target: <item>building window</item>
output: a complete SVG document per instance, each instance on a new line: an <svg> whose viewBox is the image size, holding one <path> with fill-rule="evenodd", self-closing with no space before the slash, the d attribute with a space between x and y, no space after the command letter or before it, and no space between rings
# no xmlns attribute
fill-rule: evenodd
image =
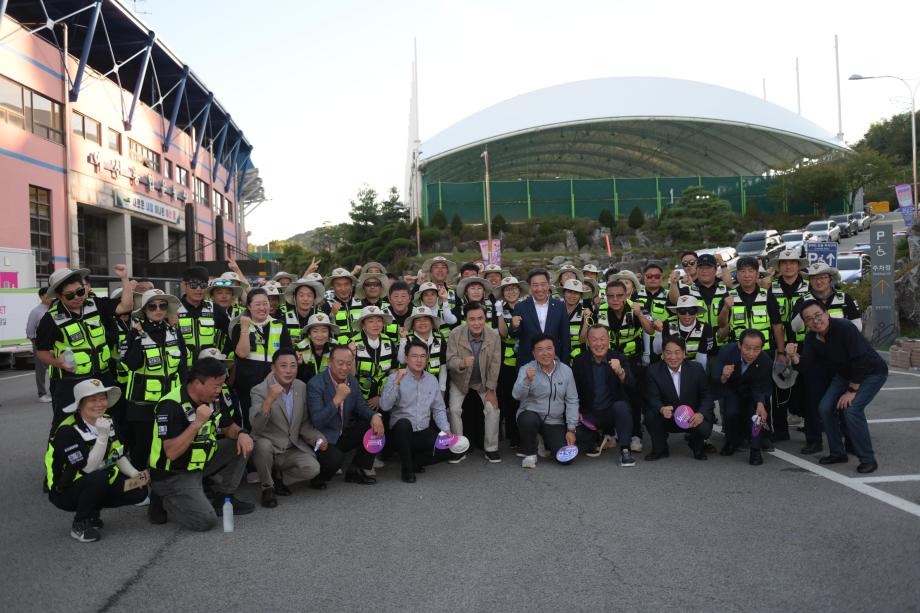
<svg viewBox="0 0 920 613"><path fill-rule="evenodd" d="M91 274L104 276L109 274L108 257L108 245L107 222L105 218L85 214L83 207L79 207L78 213L79 256L81 266L89 269Z"/></svg>
<svg viewBox="0 0 920 613"><path fill-rule="evenodd" d="M61 105L35 92L31 92L32 132L41 137L56 143L63 143L63 136L61 112Z"/></svg>
<svg viewBox="0 0 920 613"><path fill-rule="evenodd" d="M168 159L164 159L164 169L163 176L168 179L172 180L173 176L173 163Z"/></svg>
<svg viewBox="0 0 920 613"><path fill-rule="evenodd" d="M225 197L224 201L225 203L226 217L228 221L233 222L234 218L234 208L233 204L229 199Z"/></svg>
<svg viewBox="0 0 920 613"><path fill-rule="evenodd" d="M189 174L188 170L182 167L177 165L176 170L175 181L184 186L189 188Z"/></svg>
<svg viewBox="0 0 920 613"><path fill-rule="evenodd" d="M129 155L130 159L140 163L147 168L152 170L157 173L160 173L161 165L161 155L152 150L129 138Z"/></svg>
<svg viewBox="0 0 920 613"><path fill-rule="evenodd" d="M205 182L194 176L194 198L196 203L205 206L210 206L209 197L209 187Z"/></svg>
<svg viewBox="0 0 920 613"><path fill-rule="evenodd" d="M0 77L0 121L14 125L21 129L26 129L25 112L25 106L23 100L23 87L4 78Z"/></svg>
<svg viewBox="0 0 920 613"><path fill-rule="evenodd" d="M196 233L196 260L201 261L205 261L205 239L204 235L200 233Z"/></svg>
<svg viewBox="0 0 920 613"><path fill-rule="evenodd" d="M88 141L101 145L101 125L95 120L76 111L72 111L72 127L73 133L83 138Z"/></svg>
<svg viewBox="0 0 920 613"><path fill-rule="evenodd" d="M222 216L224 213L224 201L223 197L217 190L213 190L212 196L213 198L213 209L216 216Z"/></svg>
<svg viewBox="0 0 920 613"><path fill-rule="evenodd" d="M59 144L63 143L63 121L61 113L61 105L6 78L0 76L0 121L11 124Z"/></svg>
<svg viewBox="0 0 920 613"><path fill-rule="evenodd" d="M108 148L119 155L121 155L122 151L122 135L117 131L110 128L108 130Z"/></svg>
<svg viewBox="0 0 920 613"><path fill-rule="evenodd" d="M131 229L132 257L132 270L136 276L142 275L146 276L147 263L150 258L149 247L149 233L148 228L134 224Z"/></svg>
<svg viewBox="0 0 920 613"><path fill-rule="evenodd" d="M40 187L30 186L29 191L30 223L31 247L35 255L36 272L37 278L46 279L52 269L51 236L51 221L50 217L51 203L51 191Z"/></svg>
<svg viewBox="0 0 920 613"><path fill-rule="evenodd" d="M170 262L178 262L186 260L185 238L184 234L170 231L168 234L169 240L169 244L168 257Z"/></svg>

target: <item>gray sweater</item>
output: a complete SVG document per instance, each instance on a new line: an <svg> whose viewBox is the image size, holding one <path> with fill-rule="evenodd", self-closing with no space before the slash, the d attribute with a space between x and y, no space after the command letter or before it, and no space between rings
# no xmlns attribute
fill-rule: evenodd
<svg viewBox="0 0 920 613"><path fill-rule="evenodd" d="M546 424L555 425L565 424L568 431L575 431L578 422L579 410L579 400L573 374L568 366L556 360L555 369L551 375L547 375L535 360L520 367L518 376L512 391L512 396L520 402L519 415L523 411L531 411L541 416ZM536 375L529 385L526 380L527 369L532 367L536 369Z"/></svg>
<svg viewBox="0 0 920 613"><path fill-rule="evenodd" d="M426 429L433 419L438 428L446 432L450 432L445 406L437 379L428 372L423 371L418 379L408 371L399 384L395 384L396 372L389 375L380 399L380 410L390 413L390 423L394 424L400 419L406 419L411 423L414 433Z"/></svg>

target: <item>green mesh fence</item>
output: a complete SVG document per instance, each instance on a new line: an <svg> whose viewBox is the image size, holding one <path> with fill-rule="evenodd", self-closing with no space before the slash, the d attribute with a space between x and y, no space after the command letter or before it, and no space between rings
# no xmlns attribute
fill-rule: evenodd
<svg viewBox="0 0 920 613"><path fill-rule="evenodd" d="M734 212L744 214L753 208L764 213L814 214L814 205L807 202L779 201L771 196L771 188L783 179L774 177L729 176L725 177L698 176L691 177L614 178L585 180L579 179L496 181L490 182L490 196L492 216L500 214L508 221L522 221L532 218L563 216L597 219L602 210L607 209L618 219L627 217L637 207L650 219L677 203L686 187L700 186L729 201ZM429 182L423 176L423 221L427 223L436 210L441 209L449 221L457 214L464 223L477 224L485 222L485 188L482 182L453 183ZM829 214L843 213L847 204L842 201L824 202Z"/></svg>

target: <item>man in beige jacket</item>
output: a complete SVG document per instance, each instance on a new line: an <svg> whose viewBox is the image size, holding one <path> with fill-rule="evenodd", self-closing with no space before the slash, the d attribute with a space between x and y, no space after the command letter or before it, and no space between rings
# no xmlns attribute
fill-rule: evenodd
<svg viewBox="0 0 920 613"><path fill-rule="evenodd" d="M258 473L262 487L261 505L270 509L277 506L276 494L287 496L292 492L284 484L313 479L320 474L321 466L316 457L316 451L327 448L328 444L321 432L314 428L310 420L306 405L307 400L306 385L297 378L298 365L294 350L282 348L273 355L271 372L266 379L251 390L252 403L250 413L251 435L254 440L252 459Z"/></svg>
<svg viewBox="0 0 920 613"><path fill-rule="evenodd" d="M462 409L465 398L471 390L479 394L484 406L484 446L486 459L493 463L502 462L498 449L500 415L497 400L496 391L502 353L500 335L496 330L486 326L486 310L480 303L472 302L464 306L465 323L450 332L447 347L447 363L450 377L449 396L449 419L452 432L458 435L463 435ZM459 455L451 459L449 463L460 463L466 455Z"/></svg>

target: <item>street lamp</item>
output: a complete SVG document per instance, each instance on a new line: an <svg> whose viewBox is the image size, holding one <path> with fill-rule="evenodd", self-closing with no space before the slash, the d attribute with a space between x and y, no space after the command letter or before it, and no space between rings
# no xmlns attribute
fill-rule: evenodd
<svg viewBox="0 0 920 613"><path fill-rule="evenodd" d="M916 95L918 87L920 87L920 80L913 86L906 80L900 77L890 75L864 76L857 74L852 74L848 80L852 81L885 78L891 78L902 82L907 88L909 92L911 104L911 111L910 115L911 119L912 147L913 185L912 191L915 220L920 219L920 209L918 209L918 193L917 195L918 181L917 150L916 121Z"/></svg>

